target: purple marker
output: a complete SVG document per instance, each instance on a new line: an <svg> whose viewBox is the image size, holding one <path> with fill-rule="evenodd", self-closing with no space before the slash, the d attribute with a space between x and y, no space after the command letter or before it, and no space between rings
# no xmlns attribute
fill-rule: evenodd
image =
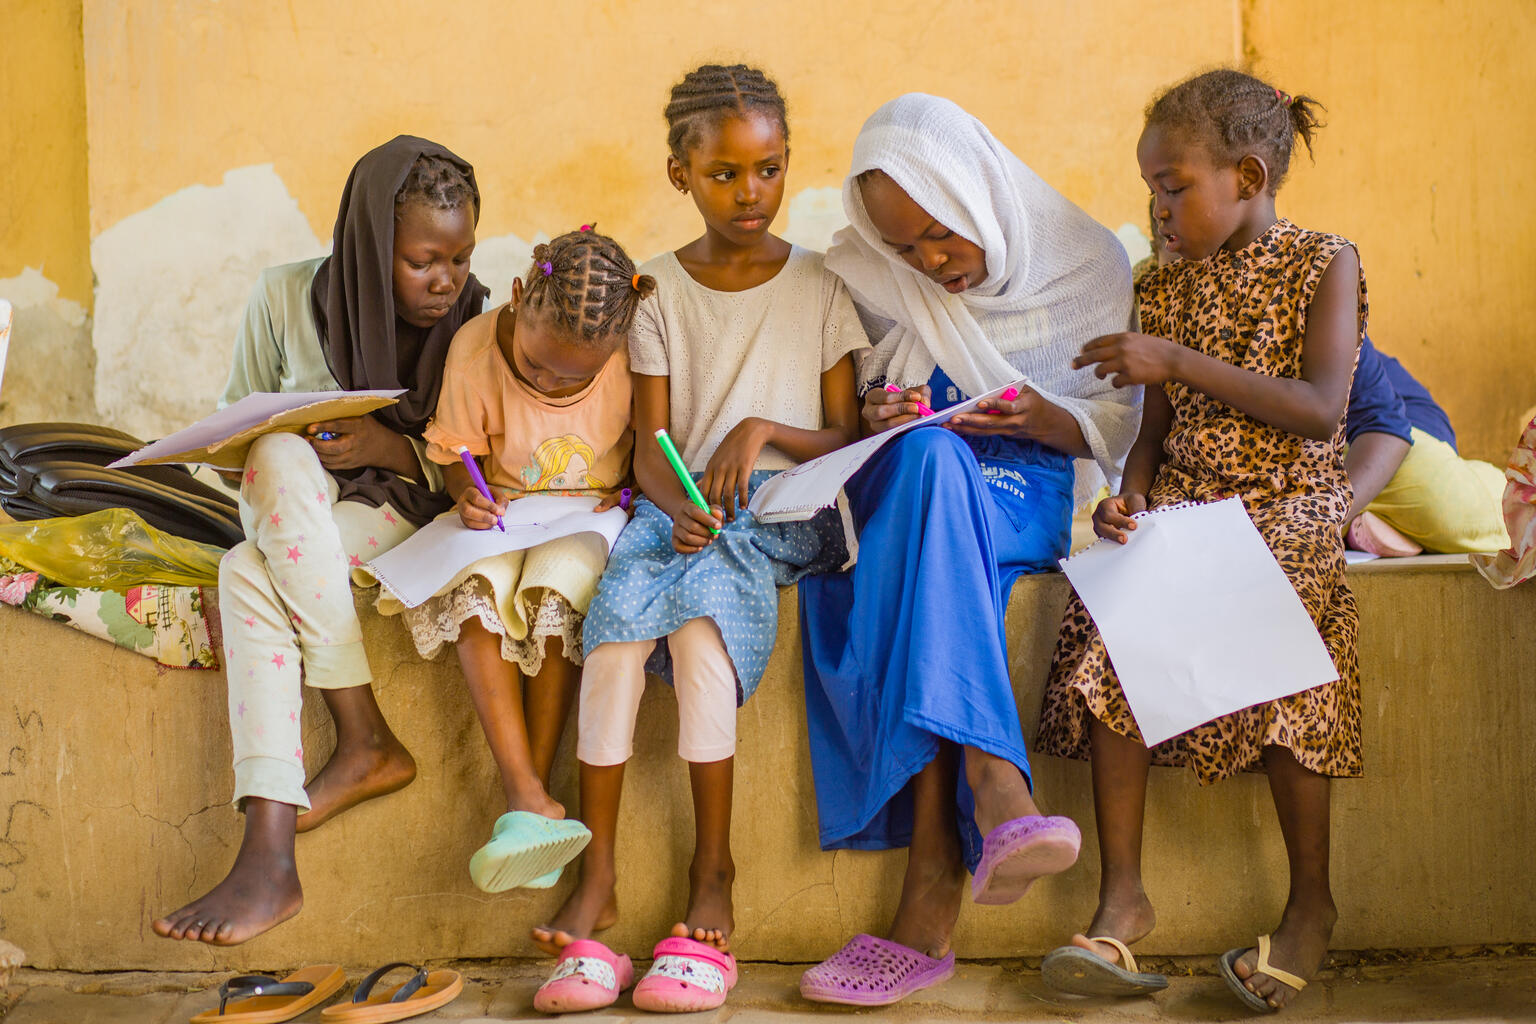
<svg viewBox="0 0 1536 1024"><path fill-rule="evenodd" d="M618 503L620 509L627 511L629 510L633 495L633 490L630 488L625 488L621 490Z"/></svg>
<svg viewBox="0 0 1536 1024"><path fill-rule="evenodd" d="M469 452L466 446L457 446L455 449L465 466L473 482L484 497L494 505L495 500L482 473L475 459ZM497 515L496 524L498 529L505 533L505 528L501 517Z"/></svg>

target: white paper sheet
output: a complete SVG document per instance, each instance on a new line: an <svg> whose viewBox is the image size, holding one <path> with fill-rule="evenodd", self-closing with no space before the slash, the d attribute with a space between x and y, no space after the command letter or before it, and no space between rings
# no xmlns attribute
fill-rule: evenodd
<svg viewBox="0 0 1536 1024"><path fill-rule="evenodd" d="M443 514L397 546L363 565L365 569L406 606L414 608L427 600L472 563L488 556L530 548L547 541L575 534L588 534L592 543L604 545L603 556L609 553L629 518L623 510L614 508L598 514L592 511L598 502L595 498L535 494L510 501L502 520L506 529L472 530L462 524L456 510Z"/></svg>
<svg viewBox="0 0 1536 1024"><path fill-rule="evenodd" d="M252 393L190 426L152 443L110 464L109 469L174 460L213 465L217 468L238 470L244 463L244 448L261 432L258 428L298 430L300 425L291 414L312 406L318 407L310 418L299 417L305 424L323 420L355 416L387 404L404 393L406 389L350 391L270 393L260 392ZM240 439L246 443L230 462L211 458L230 441ZM173 459L184 454L186 459Z"/></svg>
<svg viewBox="0 0 1536 1024"><path fill-rule="evenodd" d="M13 309L11 304L8 300L0 299L0 386L3 386L4 372L8 349L13 317Z"/></svg>
<svg viewBox="0 0 1536 1024"><path fill-rule="evenodd" d="M1027 382L1021 379L982 395L861 440L780 473L764 482L754 494L748 508L759 519L766 522L808 519L819 510L834 505L845 482L883 446L909 430L942 424L955 415L971 411L983 400L997 397L1010 387L1023 388Z"/></svg>
<svg viewBox="0 0 1536 1024"><path fill-rule="evenodd" d="M1149 747L1227 714L1335 680L1339 675L1311 618L1237 498L1202 504L1179 505L1140 514L1125 546L1104 540L1060 563L1099 630L1143 740Z"/></svg>

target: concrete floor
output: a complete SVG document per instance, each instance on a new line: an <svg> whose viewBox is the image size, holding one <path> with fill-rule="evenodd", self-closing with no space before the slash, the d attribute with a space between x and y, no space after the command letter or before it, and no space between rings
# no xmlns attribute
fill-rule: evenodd
<svg viewBox="0 0 1536 1024"><path fill-rule="evenodd" d="M1214 974L1209 959L1155 960L1149 967L1170 973L1170 988L1154 998L1118 1001L1085 1001L1056 996L1043 987L1037 971L1015 963L962 963L954 979L895 1007L861 1011L819 1006L802 1000L797 992L799 965L745 964L741 981L725 1008L685 1019L715 1024L787 1024L855 1018L863 1022L980 1021L1126 1022L1243 1020L1250 1017ZM1446 1021L1536 1021L1536 951L1526 949L1464 957L1335 961L1283 1016L1288 1021L1325 1022ZM1 1003L12 1007L0 1016L8 1024L174 1024L217 1004L212 990L224 975L155 973L79 974L22 970ZM467 978L464 993L444 1010L414 1020L461 1022L548 1019L531 1011L531 998L548 965L524 961L476 961L454 964ZM635 1011L625 996L604 1013L565 1017L565 1021L616 1024L658 1018ZM319 1021L318 1007L298 1019Z"/></svg>

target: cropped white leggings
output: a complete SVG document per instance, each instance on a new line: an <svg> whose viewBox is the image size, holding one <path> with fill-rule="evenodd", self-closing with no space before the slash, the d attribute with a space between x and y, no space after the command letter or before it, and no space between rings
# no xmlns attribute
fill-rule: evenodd
<svg viewBox="0 0 1536 1024"><path fill-rule="evenodd" d="M670 647L679 717L678 755L687 762L706 763L730 758L735 754L737 706L735 671L720 633L712 619L695 617L665 638ZM594 767L622 764L632 756L636 719L645 683L644 665L658 640L651 640L603 643L587 654L583 668L579 708L578 759Z"/></svg>

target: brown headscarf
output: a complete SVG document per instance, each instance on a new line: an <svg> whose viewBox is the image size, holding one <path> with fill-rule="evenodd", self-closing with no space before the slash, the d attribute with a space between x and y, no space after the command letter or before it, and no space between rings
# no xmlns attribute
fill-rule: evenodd
<svg viewBox="0 0 1536 1024"><path fill-rule="evenodd" d="M351 171L342 196L330 255L319 267L311 287L311 304L328 366L343 390L407 388L398 403L369 414L396 432L418 438L437 405L445 360L451 339L461 325L479 313L489 292L472 274L451 310L430 328L418 328L397 318L393 292L395 199L418 156L442 157L464 171L475 194L475 215L478 220L479 196L471 165L440 145L420 138L402 135L364 155ZM356 500L375 507L388 503L419 527L450 506L448 497L379 467L332 471L340 484L339 500Z"/></svg>

